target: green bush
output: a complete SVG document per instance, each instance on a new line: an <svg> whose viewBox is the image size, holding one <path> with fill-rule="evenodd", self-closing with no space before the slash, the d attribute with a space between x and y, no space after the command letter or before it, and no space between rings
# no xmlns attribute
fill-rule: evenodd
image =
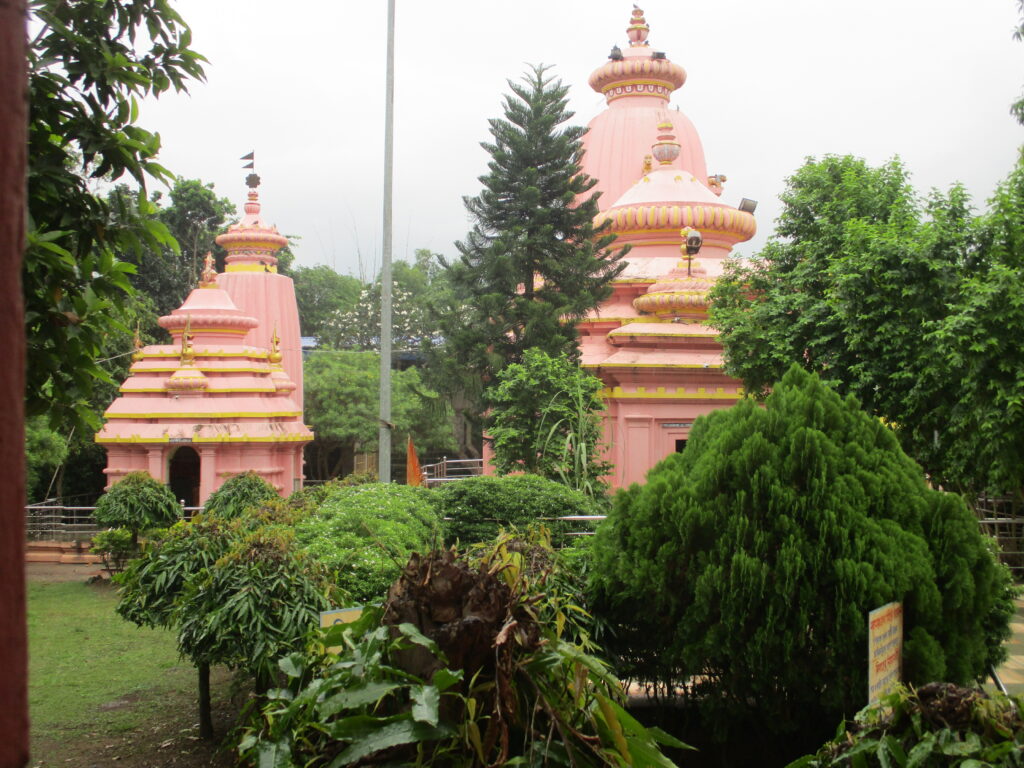
<svg viewBox="0 0 1024 768"><path fill-rule="evenodd" d="M961 688L947 683L933 683L916 690L901 687L858 713L854 720L841 725L834 740L827 743L814 755L806 756L790 764L787 768L838 768L852 765L867 768L886 768L890 766L947 766L1005 768L1021 768L1024 764L1024 696L1007 697L1000 694L989 695L975 688Z"/></svg>
<svg viewBox="0 0 1024 768"><path fill-rule="evenodd" d="M941 679L964 683L981 675L994 652L990 638L1006 638L1008 624L991 625L1007 596L1005 574L997 565L962 498L930 489L919 467L901 451L893 433L878 420L863 413L853 397L843 400L814 376L794 366L761 407L749 400L697 420L685 452L671 456L650 471L646 484L621 492L608 519L598 527L591 580L592 606L616 627L614 647L627 674L684 688L716 726L733 717L751 716L774 732L788 732L819 712L834 721L862 706L867 694L867 612L893 600L904 605L904 676L915 684Z"/></svg>
<svg viewBox="0 0 1024 768"><path fill-rule="evenodd" d="M393 484L372 483L353 486L336 486L329 491L315 513L297 524L296 533L300 546L329 568L337 570L337 583L357 603L381 601L412 552L429 550L440 537L438 516L431 501L430 492L424 489Z"/></svg>
<svg viewBox="0 0 1024 768"><path fill-rule="evenodd" d="M209 496L204 506L204 513L228 519L238 517L251 508L256 507L267 501L279 498L276 489L261 476L251 470L230 478Z"/></svg>
<svg viewBox="0 0 1024 768"><path fill-rule="evenodd" d="M147 472L140 471L127 474L97 501L94 518L101 527L124 528L131 532L132 547L136 545L139 533L150 528L169 525L181 517L181 508L170 489L162 483L154 479Z"/></svg>
<svg viewBox="0 0 1024 768"><path fill-rule="evenodd" d="M542 518L551 529L557 544L564 544L566 531L589 528L587 524L559 522L552 518L573 515L592 515L604 513L599 503L561 483L534 475L515 475L502 477L481 476L449 483L433 491L440 515L444 518L445 541L466 544L491 541L498 535L499 529L513 527L524 528Z"/></svg>
<svg viewBox="0 0 1024 768"><path fill-rule="evenodd" d="M100 555L103 560L105 570L110 574L119 573L123 571L128 561L135 553L136 547L134 543L131 531L125 528L111 528L97 533L92 540L91 553Z"/></svg>

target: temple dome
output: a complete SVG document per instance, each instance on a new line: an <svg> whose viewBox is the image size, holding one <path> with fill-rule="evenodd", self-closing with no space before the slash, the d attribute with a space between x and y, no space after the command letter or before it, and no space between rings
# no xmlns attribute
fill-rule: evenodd
<svg viewBox="0 0 1024 768"><path fill-rule="evenodd" d="M267 225L260 216L260 206L258 193L255 187L260 181L253 173L250 178L250 188L244 208L245 214L240 222L229 227L227 232L218 236L214 241L226 250L225 272L246 271L256 271L277 272L277 252L288 244L287 238L280 234L275 226Z"/></svg>

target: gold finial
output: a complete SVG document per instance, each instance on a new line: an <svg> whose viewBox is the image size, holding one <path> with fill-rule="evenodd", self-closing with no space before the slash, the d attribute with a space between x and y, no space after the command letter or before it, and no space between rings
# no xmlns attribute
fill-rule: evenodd
<svg viewBox="0 0 1024 768"><path fill-rule="evenodd" d="M214 259L211 252L208 251L204 260L204 269L201 278L200 287L207 288L216 287L216 281L217 273L214 264Z"/></svg>
<svg viewBox="0 0 1024 768"><path fill-rule="evenodd" d="M651 172L653 164L653 160L652 155L648 154L644 156L642 168L642 175L645 175Z"/></svg>
<svg viewBox="0 0 1024 768"><path fill-rule="evenodd" d="M275 322L273 333L271 340L271 350L268 359L271 364L278 365L284 357L280 351L280 339L277 328L277 323Z"/></svg>
<svg viewBox="0 0 1024 768"><path fill-rule="evenodd" d="M192 342L194 335L191 331L191 315L187 315L186 326L182 332L182 342L180 359L182 365L191 365L195 358L195 351Z"/></svg>
<svg viewBox="0 0 1024 768"><path fill-rule="evenodd" d="M134 335L134 350L130 358L135 362L142 360L144 356L143 351L143 344L140 333L140 323L137 323Z"/></svg>

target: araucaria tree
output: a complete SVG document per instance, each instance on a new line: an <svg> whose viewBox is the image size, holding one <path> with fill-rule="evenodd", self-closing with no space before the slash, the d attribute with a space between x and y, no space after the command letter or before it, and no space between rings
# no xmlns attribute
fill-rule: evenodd
<svg viewBox="0 0 1024 768"><path fill-rule="evenodd" d="M622 252L609 249L615 237L592 225L598 210L596 193L587 195L596 182L580 170L584 128L564 125L574 114L566 109L568 88L547 74L546 66L534 66L521 83L508 82L512 93L504 98L504 119L490 120L493 143L482 144L491 157L479 196L464 199L474 225L464 241L457 244L462 257L451 266L451 280L468 301L464 311L450 320L444 334L463 361L485 376L521 359L524 349L538 347L552 356L577 353L575 322L610 294L610 282L623 270Z"/></svg>
<svg viewBox="0 0 1024 768"><path fill-rule="evenodd" d="M813 375L794 365L761 407L751 399L696 421L685 452L671 456L651 470L646 484L621 493L609 518L597 529L593 574L594 610L615 627L611 640L631 675L684 689L720 729L746 715L774 732L793 732L824 715L826 727L860 709L867 699L867 612L891 601L901 601L904 609L904 680L917 685L941 679L965 684L983 674L988 664L1001 660L1000 642L1008 635L1009 576L995 559L961 497L929 488L920 467L904 454L890 428L862 411L854 397L843 399Z"/></svg>

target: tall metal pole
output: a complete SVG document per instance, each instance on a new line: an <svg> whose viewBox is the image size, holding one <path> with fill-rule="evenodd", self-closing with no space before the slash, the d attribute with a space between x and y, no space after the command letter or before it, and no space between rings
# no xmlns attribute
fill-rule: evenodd
<svg viewBox="0 0 1024 768"><path fill-rule="evenodd" d="M388 0L387 35L387 58L385 104L385 133L383 215L383 237L381 283L380 383L379 404L378 477L380 482L391 482L391 401L392 299L392 206L394 91L394 42L395 0Z"/></svg>

